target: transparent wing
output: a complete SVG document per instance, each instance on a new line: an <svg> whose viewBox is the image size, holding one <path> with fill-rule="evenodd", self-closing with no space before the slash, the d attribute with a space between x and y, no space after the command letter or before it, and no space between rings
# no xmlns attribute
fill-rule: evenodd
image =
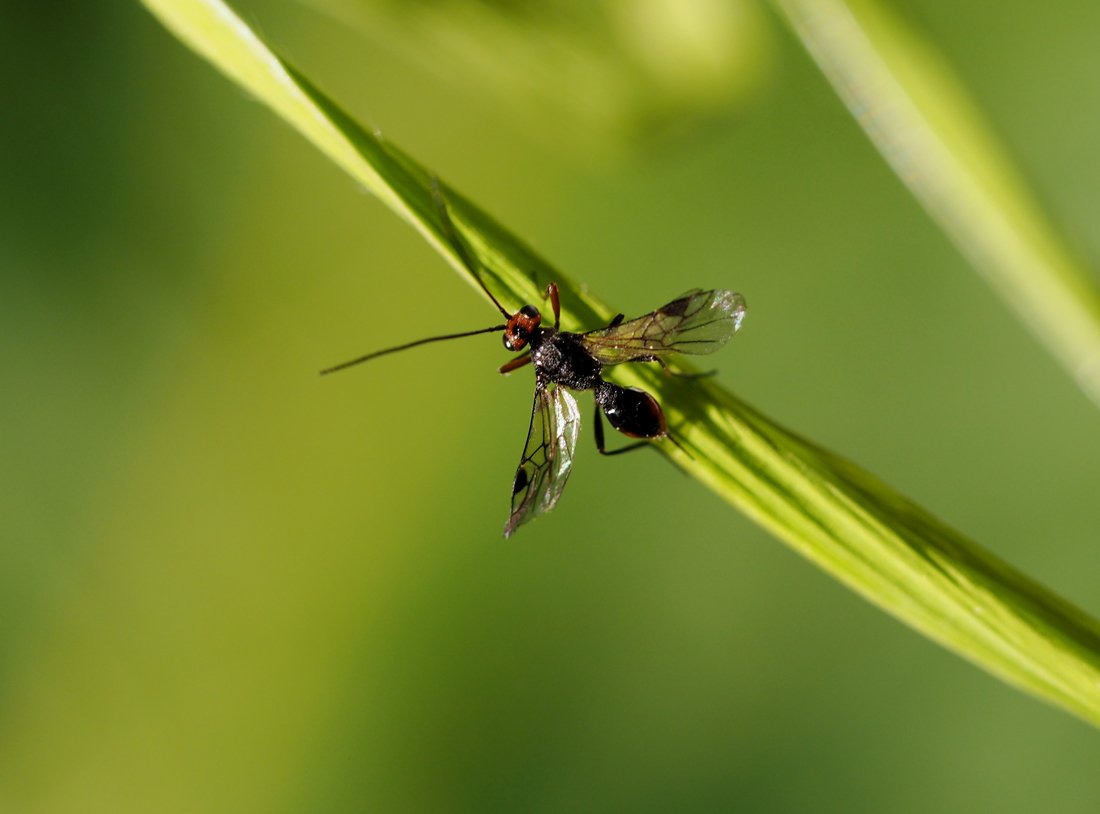
<svg viewBox="0 0 1100 814"><path fill-rule="evenodd" d="M721 348L740 327L747 306L741 294L727 290L705 290L696 289L686 293L664 306L644 316L609 327L581 334L586 347L600 363L610 365L633 361L654 361L675 353L690 354L709 354Z"/></svg>
<svg viewBox="0 0 1100 814"><path fill-rule="evenodd" d="M510 516L504 530L504 536L509 537L520 525L553 508L563 491L572 467L580 421L579 411L574 399L565 389L553 384L537 386L533 404L531 421L522 457L515 476Z"/></svg>

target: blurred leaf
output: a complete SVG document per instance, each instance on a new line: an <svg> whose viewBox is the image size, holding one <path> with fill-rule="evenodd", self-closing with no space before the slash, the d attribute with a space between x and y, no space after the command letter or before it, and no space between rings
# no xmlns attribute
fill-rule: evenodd
<svg viewBox="0 0 1100 814"><path fill-rule="evenodd" d="M714 383L679 380L641 366L617 374L623 382L643 385L658 395L687 454L663 444L662 451L679 467L861 594L930 637L1012 684L1100 725L1100 628L1095 621L1001 562L859 468L778 426ZM143 0L173 32L294 125L320 149L422 233L466 278L471 278L448 241L429 193L429 172L376 134L368 133L283 60L267 49L250 29L217 0ZM485 267L488 285L509 305L538 301L543 286L552 279L562 288L566 327L599 324L615 312L538 258L506 230L452 190L446 192L457 228Z"/></svg>
<svg viewBox="0 0 1100 814"><path fill-rule="evenodd" d="M542 0L394 2L390 0L299 0L365 34L376 46L399 52L401 57L448 82L469 79L478 82L478 91L505 99L510 110L529 119L534 131L552 139L556 145L570 144L584 157L636 143L645 144L689 130L710 117L726 114L758 85L767 70L770 30L758 5L750 0L560 0L550 4Z"/></svg>
<svg viewBox="0 0 1100 814"><path fill-rule="evenodd" d="M774 0L858 122L896 172L946 234L1071 375L1096 405L1100 407L1100 295L1085 269L1057 234L1017 173L1009 156L992 134L963 87L935 50L873 0Z"/></svg>

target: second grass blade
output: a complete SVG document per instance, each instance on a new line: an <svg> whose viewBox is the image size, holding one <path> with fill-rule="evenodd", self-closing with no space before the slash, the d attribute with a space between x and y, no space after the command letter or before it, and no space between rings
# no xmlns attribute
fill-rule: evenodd
<svg viewBox="0 0 1100 814"><path fill-rule="evenodd" d="M1100 407L1100 295L1085 270L1047 220L961 86L935 52L874 0L774 0L852 113L899 176L961 252L1003 298L1096 405Z"/></svg>

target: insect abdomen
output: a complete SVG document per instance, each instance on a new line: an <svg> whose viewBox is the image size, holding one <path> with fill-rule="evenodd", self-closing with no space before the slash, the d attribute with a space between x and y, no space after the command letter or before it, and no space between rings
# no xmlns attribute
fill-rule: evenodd
<svg viewBox="0 0 1100 814"><path fill-rule="evenodd" d="M628 436L648 439L662 437L667 433L667 427L661 407L651 395L637 388L626 388L607 382L602 382L595 388L595 398L608 420L615 429Z"/></svg>

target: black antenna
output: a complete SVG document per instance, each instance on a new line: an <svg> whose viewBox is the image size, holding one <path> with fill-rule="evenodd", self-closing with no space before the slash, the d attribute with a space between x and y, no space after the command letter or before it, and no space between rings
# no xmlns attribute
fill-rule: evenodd
<svg viewBox="0 0 1100 814"><path fill-rule="evenodd" d="M458 234L449 215L448 209L442 193L438 177L433 174L431 178L431 190L433 201L441 216L445 233L449 241L463 263L483 290L505 318L510 318L511 314L505 310L485 284L480 275L480 265L474 262L464 243Z"/></svg>
<svg viewBox="0 0 1100 814"><path fill-rule="evenodd" d="M427 338L374 352L334 366L321 370L319 375L325 375L342 370L378 357L424 344L434 342L499 331L503 331L507 326L502 325L465 332Z"/></svg>

